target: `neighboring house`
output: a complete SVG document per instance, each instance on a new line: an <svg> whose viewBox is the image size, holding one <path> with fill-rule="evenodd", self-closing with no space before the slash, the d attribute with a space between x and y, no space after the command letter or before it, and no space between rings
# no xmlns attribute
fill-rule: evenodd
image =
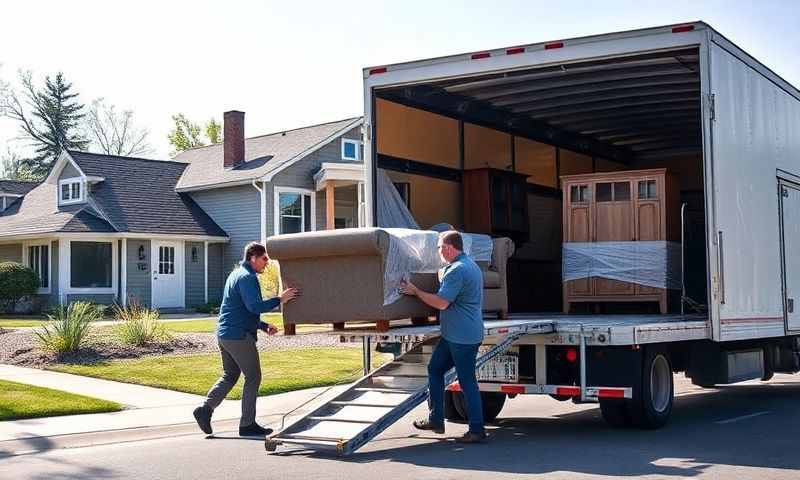
<svg viewBox="0 0 800 480"><path fill-rule="evenodd" d="M38 185L38 182L4 180L0 180L0 212L4 211L4 210L18 199L22 197Z"/></svg>
<svg viewBox="0 0 800 480"><path fill-rule="evenodd" d="M363 149L361 141L361 117L285 131L244 139L244 112L233 111L224 113L224 144L196 148L180 153L175 159L189 164L177 185L176 191L189 194L230 236L230 243L226 246L225 267L229 270L240 261L244 246L250 241L267 239L270 235L325 229L363 226Z"/></svg>
<svg viewBox="0 0 800 480"><path fill-rule="evenodd" d="M186 163L153 160L65 151L58 158L46 179L13 199L0 214L0 261L15 261L28 265L39 275L41 283L37 298L43 305L62 304L76 300L89 300L104 304L125 303L132 297L145 305L167 309L183 309L195 307L220 298L223 278L222 255L229 236L188 195L175 192L175 187L187 167ZM2 196L11 197L9 184L2 181Z"/></svg>

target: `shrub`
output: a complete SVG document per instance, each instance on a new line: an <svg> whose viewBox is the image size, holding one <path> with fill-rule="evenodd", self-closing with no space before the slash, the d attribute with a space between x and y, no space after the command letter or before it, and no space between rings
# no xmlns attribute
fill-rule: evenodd
<svg viewBox="0 0 800 480"><path fill-rule="evenodd" d="M28 296L34 295L37 291L40 282L38 277L33 270L19 263L13 262L0 262L0 311L8 311L12 310L17 302L21 299Z"/></svg>
<svg viewBox="0 0 800 480"><path fill-rule="evenodd" d="M35 331L42 349L60 354L71 352L79 349L90 330L90 323L102 319L102 311L95 305L88 302L74 302L66 306L62 306L54 309L52 314L48 315L49 322L44 324L41 330Z"/></svg>
<svg viewBox="0 0 800 480"><path fill-rule="evenodd" d="M194 309L199 313L211 314L215 315L219 313L220 306L220 302L209 302L205 304L197 307Z"/></svg>
<svg viewBox="0 0 800 480"><path fill-rule="evenodd" d="M120 341L127 344L139 346L149 343L168 340L170 337L159 320L159 312L154 309L148 309L139 303L134 301L126 307L116 305L114 308L114 318L121 324L116 327L116 332Z"/></svg>

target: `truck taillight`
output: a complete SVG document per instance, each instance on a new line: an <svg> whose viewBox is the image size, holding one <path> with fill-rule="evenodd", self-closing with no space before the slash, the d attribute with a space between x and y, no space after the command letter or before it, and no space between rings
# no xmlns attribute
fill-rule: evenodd
<svg viewBox="0 0 800 480"><path fill-rule="evenodd" d="M507 49L506 54L509 55L523 53L525 52L525 48L523 47L519 47L517 48L513 48Z"/></svg>
<svg viewBox="0 0 800 480"><path fill-rule="evenodd" d="M684 25L682 26L677 26L672 28L672 33L680 33L692 31L694 30L694 26L692 25Z"/></svg>
<svg viewBox="0 0 800 480"><path fill-rule="evenodd" d="M386 67L380 67L378 68L374 68L368 71L370 75L376 74L379 74L386 73L387 69Z"/></svg>
<svg viewBox="0 0 800 480"><path fill-rule="evenodd" d="M562 48L564 47L564 43L562 42L555 42L553 43L545 44L544 49L546 50Z"/></svg>
<svg viewBox="0 0 800 480"><path fill-rule="evenodd" d="M479 52L481 53L476 53L471 55L471 59L475 60L476 59L482 59L491 57L489 52Z"/></svg>
<svg viewBox="0 0 800 480"><path fill-rule="evenodd" d="M574 363L577 360L578 356L577 350L573 348L571 348L566 351L566 358L570 363Z"/></svg>

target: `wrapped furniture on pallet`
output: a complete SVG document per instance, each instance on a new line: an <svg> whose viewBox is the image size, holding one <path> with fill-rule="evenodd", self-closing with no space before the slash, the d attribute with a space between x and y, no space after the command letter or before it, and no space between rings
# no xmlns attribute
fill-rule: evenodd
<svg viewBox="0 0 800 480"><path fill-rule="evenodd" d="M436 246L438 236L437 232L405 229L360 228L311 232L270 237L266 244L269 256L279 262L283 286L295 286L302 289L302 296L284 306L283 316L285 325L383 321L435 315L435 311L415 298L402 296L397 289L401 281L408 278L423 290L436 291L438 287L437 271L442 266ZM505 266L507 259L513 252L513 243L508 239L493 239L480 235L465 235L465 248L484 270L484 311L499 311L507 309Z"/></svg>

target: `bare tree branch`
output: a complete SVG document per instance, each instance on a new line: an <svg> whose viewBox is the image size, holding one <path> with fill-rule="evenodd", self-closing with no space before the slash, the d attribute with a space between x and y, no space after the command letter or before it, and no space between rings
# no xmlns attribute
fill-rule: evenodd
<svg viewBox="0 0 800 480"><path fill-rule="evenodd" d="M113 104L107 104L101 97L93 101L88 113L85 127L92 143L92 149L109 155L128 156L145 156L153 154L153 149L147 139L149 133L147 129L135 127L134 114L132 110L125 110L120 113Z"/></svg>

